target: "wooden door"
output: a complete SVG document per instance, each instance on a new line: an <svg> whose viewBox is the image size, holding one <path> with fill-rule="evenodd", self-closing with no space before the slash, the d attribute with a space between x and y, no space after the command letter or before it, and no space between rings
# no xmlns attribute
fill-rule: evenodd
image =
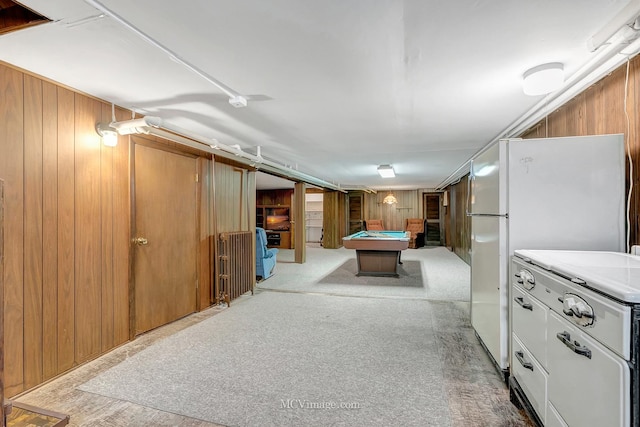
<svg viewBox="0 0 640 427"><path fill-rule="evenodd" d="M134 201L135 219L133 242L134 246L134 263L135 333L139 334L168 323L196 311L197 273L197 239L196 158L135 144L135 197Z"/></svg>
<svg viewBox="0 0 640 427"><path fill-rule="evenodd" d="M4 226L4 217L3 213L4 201L4 181L0 179L0 307L4 307L4 272L3 268L4 264L4 240L3 236ZM4 380L4 308L0 314L0 421L0 426L5 427L5 422L4 388L5 387Z"/></svg>
<svg viewBox="0 0 640 427"><path fill-rule="evenodd" d="M364 210L363 201L364 198L362 193L348 193L348 235L355 233L364 229L363 214Z"/></svg>
<svg viewBox="0 0 640 427"><path fill-rule="evenodd" d="M425 243L427 245L442 245L444 244L443 240L442 223L440 216L441 197L441 193L424 193L424 209L426 222Z"/></svg>

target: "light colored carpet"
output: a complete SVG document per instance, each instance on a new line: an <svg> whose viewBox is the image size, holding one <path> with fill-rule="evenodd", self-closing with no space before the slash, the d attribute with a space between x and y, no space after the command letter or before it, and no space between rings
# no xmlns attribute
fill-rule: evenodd
<svg viewBox="0 0 640 427"><path fill-rule="evenodd" d="M305 266L293 263L293 251L280 251L276 275L261 283L279 288L277 292L257 288L255 295L241 298L218 314L153 344L80 386L81 390L226 426L434 426L492 425L530 426L509 401L507 388L478 342L469 322L468 267L443 247L404 252L403 257L406 275L399 279L371 278L376 281L360 283L353 273L354 251L310 248Z"/></svg>
<svg viewBox="0 0 640 427"><path fill-rule="evenodd" d="M356 298L290 293L260 292L213 317L167 338L137 354L81 386L82 390L229 426L447 426L451 423L443 379L443 369L433 328L432 310L429 301L397 299Z"/></svg>
<svg viewBox="0 0 640 427"><path fill-rule="evenodd" d="M306 264L297 264L293 262L294 250L279 250L275 274L257 285L262 289L369 297L422 299L452 301L470 301L470 267L456 255L443 247L425 247L417 249L409 249L402 252L403 265L399 266L401 278L356 276L355 251L343 248L337 249L328 249L313 247L307 247Z"/></svg>

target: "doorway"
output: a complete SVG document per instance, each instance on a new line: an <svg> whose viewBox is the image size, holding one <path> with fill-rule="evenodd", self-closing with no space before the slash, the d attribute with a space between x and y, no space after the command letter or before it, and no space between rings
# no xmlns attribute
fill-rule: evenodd
<svg viewBox="0 0 640 427"><path fill-rule="evenodd" d="M306 243L311 243L322 244L323 218L323 193L305 193L305 216L306 238Z"/></svg>
<svg viewBox="0 0 640 427"><path fill-rule="evenodd" d="M364 197L362 193L358 192L352 193L350 192L347 197L348 197L348 235L355 233L364 229Z"/></svg>
<svg viewBox="0 0 640 427"><path fill-rule="evenodd" d="M197 254L197 158L193 156L168 151L148 145L136 138L134 145L134 195L133 236L134 326L136 335L171 322L196 311L197 275L198 271Z"/></svg>
<svg viewBox="0 0 640 427"><path fill-rule="evenodd" d="M442 193L423 193L423 210L425 214L426 223L425 240L425 245L434 245L439 246L444 244L443 221L441 221L441 201Z"/></svg>

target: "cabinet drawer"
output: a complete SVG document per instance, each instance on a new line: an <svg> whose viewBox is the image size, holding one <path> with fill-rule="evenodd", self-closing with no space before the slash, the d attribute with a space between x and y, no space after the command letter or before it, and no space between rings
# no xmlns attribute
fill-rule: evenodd
<svg viewBox="0 0 640 427"><path fill-rule="evenodd" d="M549 400L567 424L573 426L628 426L630 410L630 374L627 362L596 341L574 324L567 321L554 312L550 310L548 325L548 392Z"/></svg>
<svg viewBox="0 0 640 427"><path fill-rule="evenodd" d="M512 373L535 411L542 422L546 424L547 381L548 379L547 373L527 349L514 333L512 336Z"/></svg>
<svg viewBox="0 0 640 427"><path fill-rule="evenodd" d="M547 353L546 349L547 341L547 333L546 328L549 309L538 300L519 287L514 285L512 288L511 302L512 308L512 330L527 348L546 369L547 363Z"/></svg>

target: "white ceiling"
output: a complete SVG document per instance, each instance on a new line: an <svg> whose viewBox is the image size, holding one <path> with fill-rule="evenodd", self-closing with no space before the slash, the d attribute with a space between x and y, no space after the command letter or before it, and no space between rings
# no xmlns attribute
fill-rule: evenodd
<svg viewBox="0 0 640 427"><path fill-rule="evenodd" d="M174 125L252 153L261 145L262 155L319 178L344 186L364 186L380 189L434 188L488 142L503 134L510 124L543 98L523 95L520 78L527 69L548 62L562 62L569 77L594 54L589 52L585 42L628 4L630 0L323 0L190 0L104 0L100 2L171 52L248 99L247 108L233 108L224 93L109 16L98 19L99 11L83 0L23 0L23 4L54 22L0 36L0 59L63 84L143 114L157 116ZM393 164L397 178L385 181L375 173L378 164Z"/></svg>

